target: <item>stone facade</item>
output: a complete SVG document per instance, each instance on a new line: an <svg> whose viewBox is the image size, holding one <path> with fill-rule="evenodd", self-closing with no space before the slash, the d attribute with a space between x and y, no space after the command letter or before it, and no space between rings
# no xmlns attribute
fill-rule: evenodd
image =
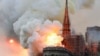
<svg viewBox="0 0 100 56"><path fill-rule="evenodd" d="M62 47L46 47L48 48L44 48L43 52L43 56L74 56L70 53L72 52L70 52L64 48Z"/></svg>

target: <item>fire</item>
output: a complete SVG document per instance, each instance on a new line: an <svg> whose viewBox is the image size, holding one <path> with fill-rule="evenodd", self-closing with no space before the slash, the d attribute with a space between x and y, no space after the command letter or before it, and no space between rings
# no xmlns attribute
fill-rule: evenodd
<svg viewBox="0 0 100 56"><path fill-rule="evenodd" d="M63 38L55 33L52 33L46 37L46 41L45 41L47 46L62 46L61 42L63 39Z"/></svg>
<svg viewBox="0 0 100 56"><path fill-rule="evenodd" d="M11 39L10 38L9 43L13 44L11 43L14 43L14 41L15 40Z"/></svg>

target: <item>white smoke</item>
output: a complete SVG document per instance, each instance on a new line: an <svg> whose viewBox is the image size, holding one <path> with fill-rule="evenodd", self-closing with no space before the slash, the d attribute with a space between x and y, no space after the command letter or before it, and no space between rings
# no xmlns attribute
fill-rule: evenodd
<svg viewBox="0 0 100 56"><path fill-rule="evenodd" d="M51 32L56 32L57 34L60 33L61 29L62 29L62 26L61 23L59 21L53 21L52 23L50 20L47 20L43 23L41 25L35 25L35 27L34 26L32 27L33 29L31 29L32 33L31 33L32 35L30 37L28 37L28 40L27 40L28 42L27 43L28 43L28 47L29 47L29 53L30 53L30 56L32 55L36 56L43 51L43 48L47 47L47 45L45 44L45 40L47 35L51 33ZM38 26L38 30L36 26ZM34 29L37 29L37 30L34 30ZM24 37L21 37L21 38L24 38ZM30 30L30 28L28 28ZM32 25L33 25L33 24Z"/></svg>
<svg viewBox="0 0 100 56"><path fill-rule="evenodd" d="M13 26L14 26L14 30L16 34L20 37L20 41L21 45L25 48L28 48L29 47L28 46L32 46L30 47L29 48L29 49L31 48L31 51L33 51L33 55L38 56L34 54L36 54L40 52L41 51L43 50L40 50L44 48L42 47L46 45L44 45L38 46L40 45L40 43L41 39L42 41L43 42L43 38L39 38L41 37L43 37L43 36L48 34L46 33L53 31L53 30L56 31L60 31L62 26L61 27L61 23L57 21L53 21L54 20L60 20L55 17L58 17L64 8L62 6L62 2L59 2L62 0L33 0L32 4L31 4L30 8L27 9L27 11L25 11L25 13L15 22ZM29 37L32 37L36 40L34 41L32 41L32 44L28 43L27 42ZM39 35L40 35L40 37L36 35L38 34ZM34 34L34 32L38 33L36 34ZM39 40L37 41L36 41L37 38ZM54 22L52 23L51 21L52 21ZM48 19L49 19L51 20L47 20ZM44 43L41 43L42 44L44 44ZM40 32L42 33L39 33ZM30 43L30 40L29 41Z"/></svg>
<svg viewBox="0 0 100 56"><path fill-rule="evenodd" d="M7 39L12 37L17 38L16 35L13 30L13 24L17 19L18 18L21 16L21 14L20 15L19 17L19 14L16 12L21 10L18 10L18 8L15 9L15 8L17 4L15 1L16 0L0 0L0 56L22 56L22 55L26 56L24 55L28 56L26 54L28 53L24 51L24 49L18 47L22 47L20 45L13 45L9 44L9 41ZM17 48L15 47L17 46ZM21 12L20 13L23 13Z"/></svg>
<svg viewBox="0 0 100 56"><path fill-rule="evenodd" d="M56 17L57 16L60 14L63 8L61 8L61 5L59 1L53 0L44 0L40 1L42 0L36 0L38 1L34 1L31 7L31 8L28 9L23 15L24 16L22 16L18 19L19 20L15 22L14 25L14 29L17 35L19 35L20 39L20 42L23 47L26 48L28 47L28 45L27 41L29 37L30 38L32 35L36 41L35 37L38 37L33 35L38 35L33 33L36 32L41 32L41 34L39 33L37 33L41 36L39 37L44 37L41 35L47 35L47 32L52 31L53 29L50 29L54 27L54 29L54 30L59 31L62 30L58 28L61 28L61 25L59 22L55 21L53 23L50 21L46 19L54 20ZM38 48L39 51L38 52L40 52L41 48L42 50L44 45L38 46L37 44L39 43L35 42L35 44L30 44L32 47L32 49L30 46L29 49L30 47L32 52L33 51L35 56L36 53L34 53L38 51L37 50ZM37 38L41 41L40 39L44 39L42 38ZM36 50L34 50L34 47L36 49ZM35 47L36 45L37 47L36 48ZM47 20L46 22L44 21ZM57 18L56 20L58 20ZM58 25L60 24L60 26ZM41 44L43 44L42 42ZM33 46L31 45L33 45L35 46Z"/></svg>
<svg viewBox="0 0 100 56"><path fill-rule="evenodd" d="M24 44L28 41L24 39L27 39L28 37L32 37L33 35L33 30L37 30L35 31L39 30L38 26L39 26L44 23L46 19L55 20L53 19L60 21L61 23L63 22L64 10L65 0L0 0L0 34L6 36L5 38L7 38L13 36L16 38L18 37L14 36L17 34L20 37L22 45L25 46L27 46L27 44ZM0 53L1 56L12 56L10 55L12 54L8 55L3 55ZM37 28L36 29L32 27L36 27L34 26L38 25ZM14 56L20 56L16 54L15 55L11 55ZM79 28L77 28L78 30L76 31L80 31ZM3 38L2 35L0 38ZM22 40L21 37L24 37ZM13 24L14 22L14 26L13 28ZM6 52L7 54L10 52ZM77 21L76 19L75 23ZM57 23L58 25L60 24L58 23ZM59 26L58 26L56 27L61 27ZM76 7L72 8L73 9ZM77 27L76 24L75 26ZM14 27L14 31L13 29ZM14 32L15 30L15 34ZM34 45L36 45L35 43ZM24 41L26 42L23 42ZM5 51L5 48L4 49Z"/></svg>
<svg viewBox="0 0 100 56"><path fill-rule="evenodd" d="M35 23L37 23L38 24L37 22L34 22L34 21L37 21L38 18L40 22L38 23L43 22L45 19L48 19L48 18L50 19L53 20L53 19L58 19L58 20L61 20L62 16L64 14L64 12L62 12L64 10L64 6L63 6L65 2L61 0L0 0L0 35L1 37L0 37L0 40L1 40L1 38L5 41L6 41L5 39L7 38L14 37L14 38L19 38L16 36L16 34L20 37L21 36L21 37L24 37L23 35L23 31L24 29L23 28L30 28L31 26L27 26L31 24L32 26L33 27L33 25L32 24L34 24L35 25ZM4 53L2 53L2 54L0 53L0 56L15 56L16 55L16 56L19 56L20 54L15 54L15 55L12 54L10 54L14 52L12 50L11 53L9 53L10 52L10 49L9 50L7 50L7 52L6 51L4 51ZM3 46L3 47L0 46L1 47L0 50L4 49L3 50L5 50L7 47L9 47L9 46L5 46L6 44ZM16 32L16 34L14 32L13 28L16 29L15 32ZM3 55L5 53L9 54L9 55L6 55L7 54ZM13 27L13 23L15 23L14 25L14 27ZM5 37L2 37L1 35L5 36ZM17 22L21 22L17 24ZM19 30L19 27L21 30ZM45 11L46 13L44 13ZM22 20L21 18L23 18ZM0 41L0 42L2 42L2 41ZM33 20L33 23L32 23ZM17 31L18 28L18 31ZM31 32L31 29L30 29ZM26 35L25 35L26 38ZM2 45L3 45L3 42ZM23 50L23 49L20 49ZM23 20L25 20L23 21ZM15 51L17 51L15 50ZM41 8L40 7L41 7ZM42 19L43 18L43 19ZM36 19L36 20L35 19ZM21 20L21 21L20 21ZM16 23L15 22L16 22ZM32 23L32 24L31 23ZM33 29L33 28L32 28ZM23 29L23 30L22 29ZM35 29L34 29L35 30ZM28 31L28 30L27 31ZM21 34L20 34L21 33ZM3 38L4 38L4 39ZM1 43L0 43L1 44ZM5 46L5 47L4 46ZM4 48L3 48L4 47ZM2 48L2 49L1 48ZM1 52L1 51L0 51Z"/></svg>

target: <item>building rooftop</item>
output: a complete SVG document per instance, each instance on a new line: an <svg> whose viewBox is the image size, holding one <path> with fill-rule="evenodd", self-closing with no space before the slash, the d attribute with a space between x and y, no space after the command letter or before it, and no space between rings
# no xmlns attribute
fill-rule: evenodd
<svg viewBox="0 0 100 56"><path fill-rule="evenodd" d="M100 27L99 26L95 26L93 27L88 27L87 30L96 30L100 31Z"/></svg>

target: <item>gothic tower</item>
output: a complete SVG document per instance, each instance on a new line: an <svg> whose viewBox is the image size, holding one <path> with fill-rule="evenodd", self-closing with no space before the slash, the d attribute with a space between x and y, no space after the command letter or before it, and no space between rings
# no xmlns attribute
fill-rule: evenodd
<svg viewBox="0 0 100 56"><path fill-rule="evenodd" d="M62 36L65 38L67 38L67 36L71 35L70 30L70 24L68 12L68 0L66 0L66 4L65 11L65 15L63 23L63 31Z"/></svg>

